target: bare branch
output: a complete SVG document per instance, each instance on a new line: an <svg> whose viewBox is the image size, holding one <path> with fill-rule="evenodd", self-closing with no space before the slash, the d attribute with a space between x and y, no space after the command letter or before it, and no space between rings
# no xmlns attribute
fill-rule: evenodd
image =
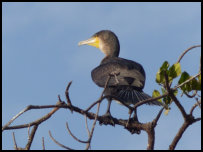
<svg viewBox="0 0 203 152"><path fill-rule="evenodd" d="M90 132L88 126L87 120L87 116L85 114L85 124L88 134L88 138L90 136Z"/></svg>
<svg viewBox="0 0 203 152"><path fill-rule="evenodd" d="M201 102L202 101L197 101L193 106L190 111L190 114L191 116L194 110L197 106L200 106Z"/></svg>
<svg viewBox="0 0 203 152"><path fill-rule="evenodd" d="M164 109L163 107L159 112L155 119L153 121L155 127Z"/></svg>
<svg viewBox="0 0 203 152"><path fill-rule="evenodd" d="M183 93L189 98L194 98L197 94L197 90L194 90L193 94L191 96L189 93L185 92Z"/></svg>
<svg viewBox="0 0 203 152"><path fill-rule="evenodd" d="M110 96L102 96L102 97L89 106L85 111L87 112L91 109L97 104L100 103L105 99L109 97L112 97Z"/></svg>
<svg viewBox="0 0 203 152"><path fill-rule="evenodd" d="M69 95L69 89L71 85L72 81L68 83L65 93L67 104L64 103L60 98L60 96L58 96L59 103L55 105L37 106L30 105L28 106L10 120L6 125L2 127L2 131L10 129L16 129L28 127L28 141L25 149L29 150L31 146L34 136L39 125L43 122L50 118L58 109L63 108L70 109L72 113L74 111L79 113L85 116L85 121L86 127L88 134L88 140L84 141L80 140L73 135L70 130L67 122L66 125L67 129L70 135L77 141L86 144L86 150L90 149L90 146L97 120L100 122L106 121L106 125L111 124L111 122L98 115L101 102L106 98L110 98L115 99L116 97L110 95L106 96L104 94L105 90L108 86L111 77L115 77L116 83L119 83L118 79L116 74L110 74L106 82L103 90L100 97L97 101L92 104L85 110L72 105ZM170 87L167 74L165 74L166 84L166 88L167 92L159 97L147 99L137 103L132 107L123 103L122 104L128 108L130 112L129 120L118 119L116 118L112 118L115 124L123 126L132 133L137 129L146 131L148 135L148 142L147 149L154 149L155 135L155 128L159 119L164 108L161 109L156 117L153 121L146 123L141 123L131 120L130 118L133 110L142 105L168 96L172 98L182 114L184 118L184 122L180 129L173 140L169 148L174 150L179 140L181 139L182 135L189 125L202 119L198 118L195 119L192 115L195 108L201 104L201 99L194 104L190 111L190 114L187 114L185 110L179 101L174 94L174 91L197 77L201 74L201 55L200 57L200 62L199 73L193 76L189 79L173 88ZM39 119L33 122L26 124L15 126L10 126L11 123L21 115L27 111L33 109L43 109L46 108L54 108L51 112ZM197 47L201 47L201 45L196 45L189 48L182 53L177 62L180 62L187 52L188 52L192 49ZM60 146L66 149L72 149L68 147L61 144L53 138L49 130L49 135L54 142ZM94 120L92 127L90 132L88 127L87 118ZM18 147L16 142L14 133L13 132L14 148L17 149L23 149ZM96 104L98 105L96 113L89 112ZM192 98L198 95L196 90L193 95L187 95ZM34 126L32 129L31 134L29 134L29 127ZM42 138L42 146L45 150L44 142L44 138Z"/></svg>
<svg viewBox="0 0 203 152"><path fill-rule="evenodd" d="M196 100L196 101L200 109L201 109L201 97L199 102L197 97Z"/></svg>
<svg viewBox="0 0 203 152"><path fill-rule="evenodd" d="M185 110L181 104L180 103L178 99L177 99L169 85L168 76L165 72L165 78L166 82L165 84L167 91L169 94L169 95L175 103L176 105L179 109L184 119L184 122L182 126L179 130L174 139L169 147L170 150L174 150L178 142L182 136L183 132L184 133L188 126L195 122L199 120L200 119L193 119L195 118L191 115L192 114L192 110L191 109L191 114L189 115L185 112ZM185 80L184 84L186 82Z"/></svg>
<svg viewBox="0 0 203 152"><path fill-rule="evenodd" d="M95 127L98 116L100 105L100 103L98 103L97 111L96 114L95 119L93 123L92 127L89 138L89 140L88 138L89 142L86 147L86 151L87 150L89 149L92 138ZM109 80L108 79L108 81L109 81ZM105 88L106 88L106 87L105 86Z"/></svg>
<svg viewBox="0 0 203 152"><path fill-rule="evenodd" d="M17 115L12 118L7 124L2 127L2 131L6 130L4 129L6 128L16 119L21 115L27 111L30 110L31 106L30 105L28 106L17 114Z"/></svg>
<svg viewBox="0 0 203 152"><path fill-rule="evenodd" d="M146 131L148 135L148 141L147 150L153 150L154 149L155 137L155 128L160 117L164 108L162 108L159 112L155 119L151 122L150 121L146 127L146 128L145 132Z"/></svg>
<svg viewBox="0 0 203 152"><path fill-rule="evenodd" d="M105 99L109 97L110 96L103 96L104 93L108 85L109 81L112 76L113 75L109 75L105 83L104 89L103 90L101 94L99 99L87 108L86 111L87 112L97 104L100 103Z"/></svg>
<svg viewBox="0 0 203 152"><path fill-rule="evenodd" d="M95 119L92 126L91 132L89 132L89 130L87 126L87 120L86 123L86 129L87 127L89 137L87 141L83 141L75 137L70 130L68 126L68 124L66 121L66 127L69 133L73 138L79 142L83 143L87 143L86 148L87 151L90 147L91 140L92 138L96 123L98 116L100 106L100 102L98 102L98 105L96 114ZM100 98L101 99L106 88L108 84L111 77L112 76L109 76L105 84L105 86ZM86 118L86 115L85 116Z"/></svg>
<svg viewBox="0 0 203 152"><path fill-rule="evenodd" d="M16 150L18 150L18 148L15 137L15 133L13 131L12 136L13 136L14 148Z"/></svg>
<svg viewBox="0 0 203 152"><path fill-rule="evenodd" d="M79 139L75 136L73 134L70 130L67 122L66 123L66 127L70 135L77 141L83 143L87 143L89 141L84 141Z"/></svg>
<svg viewBox="0 0 203 152"><path fill-rule="evenodd" d="M44 136L43 138L42 136L42 150L46 150L45 149Z"/></svg>
<svg viewBox="0 0 203 152"><path fill-rule="evenodd" d="M154 98L150 98L139 102L134 105L134 108L136 108L142 105L150 102L155 101L162 98L166 97L168 94L167 92L162 95Z"/></svg>
<svg viewBox="0 0 203 152"><path fill-rule="evenodd" d="M185 121L179 130L172 142L169 147L170 150L174 150L177 144L181 138L186 129L193 123L198 121L202 119L201 118L193 119L195 118L191 115L188 115L187 119Z"/></svg>
<svg viewBox="0 0 203 152"><path fill-rule="evenodd" d="M65 94L67 102L67 106L68 104L71 108L72 104L71 101L69 97L69 89L72 83L72 81L70 81L66 89ZM73 111L72 107L71 109L70 109L72 113Z"/></svg>
<svg viewBox="0 0 203 152"><path fill-rule="evenodd" d="M38 125L34 125L33 129L32 129L31 133L28 137L28 142L25 148L25 150L30 150L31 145L33 141L36 131L38 127Z"/></svg>
<svg viewBox="0 0 203 152"><path fill-rule="evenodd" d="M148 127L146 131L148 135L148 141L147 150L153 150L154 149L155 135L155 131L153 127L152 126L151 121L148 125Z"/></svg>
<svg viewBox="0 0 203 152"><path fill-rule="evenodd" d="M75 150L73 149L68 147L60 143L54 139L51 133L51 131L49 131L49 135L54 142L61 147L69 150Z"/></svg>
<svg viewBox="0 0 203 152"><path fill-rule="evenodd" d="M39 119L28 124L19 125L13 126L8 127L8 123L9 124L8 122L3 128L4 130L7 129L5 130L12 129L17 129L30 127L34 125L38 125L43 122L50 118L58 109L59 111L59 107L65 103L63 103L60 102L56 104L59 106L57 106L50 112L46 115ZM25 108L27 109L26 111L30 110L31 109L35 109L39 108L40 109L44 106L31 106L30 104L29 108ZM13 121L12 122L15 120L13 119L12 119ZM9 122L11 122L10 120Z"/></svg>
<svg viewBox="0 0 203 152"><path fill-rule="evenodd" d="M189 51L197 47L201 47L201 45L195 45L187 49L182 53L177 62L177 63L180 62L184 55Z"/></svg>

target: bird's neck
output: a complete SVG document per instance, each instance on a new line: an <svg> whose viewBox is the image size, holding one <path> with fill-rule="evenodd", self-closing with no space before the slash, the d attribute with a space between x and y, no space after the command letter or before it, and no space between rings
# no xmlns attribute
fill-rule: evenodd
<svg viewBox="0 0 203 152"><path fill-rule="evenodd" d="M104 64L109 62L113 60L111 59L117 58L119 57L113 56L105 56L102 60L100 64Z"/></svg>
<svg viewBox="0 0 203 152"><path fill-rule="evenodd" d="M118 57L119 56L119 52L120 52L118 48L106 46L102 47L100 49L105 55L105 56L109 58L110 57Z"/></svg>
<svg viewBox="0 0 203 152"><path fill-rule="evenodd" d="M119 50L113 50L109 51L112 52L106 56L110 57L118 57L119 55Z"/></svg>

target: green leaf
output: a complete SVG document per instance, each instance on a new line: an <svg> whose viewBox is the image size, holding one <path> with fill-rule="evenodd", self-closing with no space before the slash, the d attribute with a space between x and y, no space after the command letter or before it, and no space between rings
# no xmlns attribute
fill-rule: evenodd
<svg viewBox="0 0 203 152"><path fill-rule="evenodd" d="M200 91L201 89L201 73L198 77L198 84L200 87Z"/></svg>
<svg viewBox="0 0 203 152"><path fill-rule="evenodd" d="M156 75L156 82L160 84L161 82L163 84L165 81L164 73L168 71L169 64L168 61L165 61L160 68Z"/></svg>
<svg viewBox="0 0 203 152"><path fill-rule="evenodd" d="M168 96L167 96L163 98L164 103L167 105L169 105L171 103L172 99Z"/></svg>
<svg viewBox="0 0 203 152"><path fill-rule="evenodd" d="M160 68L156 75L156 81L157 83L161 83L163 80L163 76L161 74Z"/></svg>
<svg viewBox="0 0 203 152"><path fill-rule="evenodd" d="M200 86L200 91L201 89L201 82L202 84L201 77L201 73L198 77L198 82Z"/></svg>
<svg viewBox="0 0 203 152"><path fill-rule="evenodd" d="M190 75L186 72L184 71L181 75L180 80L179 78L178 84L180 84L184 82L190 78ZM190 89L190 85L189 87L188 83L184 84L184 85L179 88L181 88L183 92L191 90Z"/></svg>
<svg viewBox="0 0 203 152"><path fill-rule="evenodd" d="M201 73L198 77L198 80L201 86Z"/></svg>
<svg viewBox="0 0 203 152"><path fill-rule="evenodd" d="M165 94L167 92L164 87L161 87L162 94Z"/></svg>
<svg viewBox="0 0 203 152"><path fill-rule="evenodd" d="M180 84L186 81L186 80L190 78L190 76L185 70L181 75L180 80L179 78L178 84Z"/></svg>
<svg viewBox="0 0 203 152"><path fill-rule="evenodd" d="M172 65L169 69L169 74L168 72L169 80L170 81L171 81L175 78L179 76L181 73L181 67L180 63L176 63Z"/></svg>
<svg viewBox="0 0 203 152"><path fill-rule="evenodd" d="M168 61L164 61L164 62L161 67L161 69L160 67L161 71L166 70L168 69L169 65Z"/></svg>
<svg viewBox="0 0 203 152"><path fill-rule="evenodd" d="M201 80L201 76L199 77L197 78L199 79L193 79L189 82L180 87L181 88L183 92L189 92L193 90L201 90L201 81L198 80ZM180 84L184 82L190 78L192 77L186 72L183 72L178 82Z"/></svg>
<svg viewBox="0 0 203 152"><path fill-rule="evenodd" d="M190 83L191 87L191 90L201 90L201 81L200 83L197 79L193 79Z"/></svg>
<svg viewBox="0 0 203 152"><path fill-rule="evenodd" d="M160 92L158 90L154 90L152 96L153 98L161 96ZM160 99L157 100L160 102L162 102L162 100Z"/></svg>

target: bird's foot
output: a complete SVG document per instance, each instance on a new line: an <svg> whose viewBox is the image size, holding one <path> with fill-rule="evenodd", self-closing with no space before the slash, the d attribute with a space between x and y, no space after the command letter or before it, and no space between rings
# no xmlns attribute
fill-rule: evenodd
<svg viewBox="0 0 203 152"><path fill-rule="evenodd" d="M130 127L130 125L125 127L131 134L136 134L134 133L139 134L141 133L141 129L139 127L135 127L134 125L134 127ZM139 122L133 122L136 123L139 125Z"/></svg>
<svg viewBox="0 0 203 152"><path fill-rule="evenodd" d="M112 116L110 112L106 112L104 115L100 116L102 118L100 122L99 123L101 126L102 124L106 125L111 124L109 125L115 126L114 118Z"/></svg>
<svg viewBox="0 0 203 152"><path fill-rule="evenodd" d="M138 127L140 123L139 122L136 114L134 114L134 115L131 119L130 116L126 124L125 128L131 132L131 134L137 133L135 134L140 134L141 131L140 128L134 126L132 129L131 124L138 124Z"/></svg>

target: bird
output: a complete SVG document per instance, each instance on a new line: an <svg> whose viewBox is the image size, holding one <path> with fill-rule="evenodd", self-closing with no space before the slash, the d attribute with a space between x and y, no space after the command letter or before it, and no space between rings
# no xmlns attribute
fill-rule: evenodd
<svg viewBox="0 0 203 152"><path fill-rule="evenodd" d="M78 42L78 46L85 45L89 45L97 48L106 55L102 60L99 66L98 66L92 70L91 75L92 79L96 85L100 87L105 88L104 95L111 96L107 98L108 104L106 112L103 116L112 118L110 111L110 106L113 99L121 104L124 103L128 105L134 105L139 102L148 99L152 97L144 92L143 93L143 89L145 85L146 75L144 69L142 65L134 61L126 59L119 57L120 48L120 44L118 38L115 33L109 30L101 30L93 35L92 37L86 40ZM162 105L162 103L158 101L153 101L146 104L153 105ZM138 121L137 115L135 110L134 119ZM109 78L106 88L105 87L106 82Z"/></svg>

